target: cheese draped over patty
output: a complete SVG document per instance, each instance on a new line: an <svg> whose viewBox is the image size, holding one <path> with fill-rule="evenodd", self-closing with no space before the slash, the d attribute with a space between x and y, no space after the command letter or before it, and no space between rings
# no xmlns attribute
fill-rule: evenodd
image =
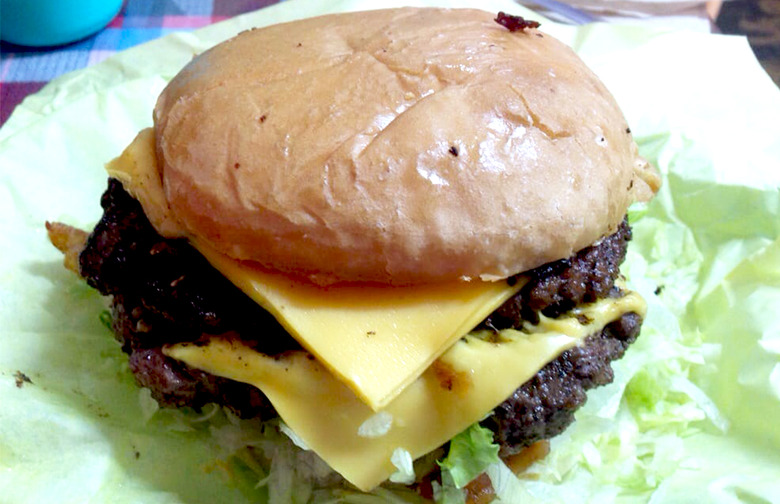
<svg viewBox="0 0 780 504"><path fill-rule="evenodd" d="M621 111L605 87L569 47L535 29L511 31L494 22L493 14L475 10L402 8L325 16L245 32L201 54L186 65L159 96L154 113L154 129L145 130L108 169L142 205L153 226L165 237L185 237L218 270L278 320L304 349L269 357L234 339L212 337L207 343L174 345L164 350L169 356L209 373L254 385L267 396L285 423L318 455L359 489L369 490L393 474L392 453L401 448L416 458L438 447L487 414L551 360L630 311L644 315L644 302L634 292L582 306L555 320L539 317L540 323L482 338L470 331L521 288L524 280L506 281L515 274L567 257L616 230L632 201L649 199L658 187L658 175L640 156ZM365 429L378 422L385 430Z"/></svg>
<svg viewBox="0 0 780 504"><path fill-rule="evenodd" d="M562 352L582 342L586 336L599 332L610 322L629 312L644 314L644 302L638 294L631 292L620 298L603 300L583 307L563 319L548 319L542 316L539 324L530 328L528 333L507 329L487 341L473 334L461 338L442 355L381 411L392 421L387 433L374 437L361 436L360 428L377 414L319 362L304 352L291 352L278 357L262 355L239 342L213 339L207 345L181 344L166 349L166 354L191 366L216 375L254 385L267 396L287 425L331 467L360 489L368 491L386 480L396 469L390 460L395 449L402 448L417 458L441 446L464 429L481 419ZM329 335L331 328L325 325L320 331ZM583 316L588 323L582 324L575 315ZM421 333L419 338L426 340L429 334ZM393 374L392 369L387 369L389 380ZM327 299L320 302L327 308Z"/></svg>
<svg viewBox="0 0 780 504"><path fill-rule="evenodd" d="M470 281L437 285L396 287L371 284L321 285L259 267L249 262L235 260L192 238L191 243L225 276L278 319L306 350L269 357L238 341L214 337L205 345L180 344L164 349L167 355L203 371L256 386L267 396L285 423L313 450L335 470L361 490L369 490L387 479L395 470L390 458L398 447L417 457L437 448L489 412L551 360L627 312L644 315L645 304L635 292L577 308L571 314L555 320L540 316L540 322L524 331L505 330L486 341L468 332L518 290L524 283ZM184 237L168 207L156 164L154 134L151 129L142 131L122 155L106 166L110 175L120 180L141 203L148 217L162 234ZM379 414L391 421L387 431L372 438L361 434L361 426Z"/></svg>

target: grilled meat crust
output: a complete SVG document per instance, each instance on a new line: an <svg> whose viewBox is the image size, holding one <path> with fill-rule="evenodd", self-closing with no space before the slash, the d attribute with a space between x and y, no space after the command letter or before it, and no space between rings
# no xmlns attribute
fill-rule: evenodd
<svg viewBox="0 0 780 504"><path fill-rule="evenodd" d="M117 180L111 179L101 201L105 213L89 237L79 257L79 273L102 294L112 296L113 329L125 352L129 353L130 367L139 385L150 388L153 397L163 406L199 408L212 401L228 407L243 417L271 418L277 414L259 389L193 369L162 354L164 344L200 340L204 334L240 338L260 351L272 355L300 347L275 319L215 270L186 240L164 239L152 228L139 203L131 197ZM619 358L638 334L641 318L633 312L614 322L545 366L534 378L520 387L483 422L494 431L503 455L510 455L535 442L558 434L572 422L574 412L586 401L585 390L613 381L610 362ZM577 305L621 293L614 284L632 232L625 220L614 234L566 259L549 263L524 274L531 278L518 293L484 320L480 327L496 330L538 322L537 310L552 318L560 315Z"/></svg>

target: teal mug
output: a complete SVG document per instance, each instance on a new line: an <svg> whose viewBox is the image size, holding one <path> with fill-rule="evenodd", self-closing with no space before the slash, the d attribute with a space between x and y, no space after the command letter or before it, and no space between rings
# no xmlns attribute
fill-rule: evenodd
<svg viewBox="0 0 780 504"><path fill-rule="evenodd" d="M116 16L122 5L122 0L0 0L0 40L20 45L37 47L62 45L82 39L102 29Z"/></svg>

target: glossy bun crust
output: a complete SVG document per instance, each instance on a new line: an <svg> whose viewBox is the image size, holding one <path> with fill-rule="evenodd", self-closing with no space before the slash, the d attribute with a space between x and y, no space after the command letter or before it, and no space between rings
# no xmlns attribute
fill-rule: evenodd
<svg viewBox="0 0 780 504"><path fill-rule="evenodd" d="M456 280L463 277L502 278L570 255L616 230L631 202L649 198L656 188L654 171L639 157L624 117L607 89L568 47L538 30L510 31L494 21L494 14L479 11L405 8L320 17L248 31L198 56L173 79L159 99L154 113L158 163L168 204L187 233L236 258L256 261L272 269L309 276L319 282L370 281L399 284Z"/></svg>

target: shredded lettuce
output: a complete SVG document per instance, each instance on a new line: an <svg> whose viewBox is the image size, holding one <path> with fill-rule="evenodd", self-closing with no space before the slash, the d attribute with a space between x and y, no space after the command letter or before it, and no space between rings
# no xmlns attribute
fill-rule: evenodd
<svg viewBox="0 0 780 504"><path fill-rule="evenodd" d="M433 482L434 499L436 503L443 504L465 504L465 494L461 488L454 483L451 473L448 471L442 471L442 479L441 483Z"/></svg>
<svg viewBox="0 0 780 504"><path fill-rule="evenodd" d="M209 404L202 415L187 408L177 410L159 409L154 412L152 422L176 432L206 431L213 443L213 450L231 483L240 486L251 502L266 502L270 504L328 503L367 504L425 502L418 494L406 486L415 481L415 470L410 453L398 449L393 461L400 470L395 474L399 484L387 483L369 493L360 492L335 472L314 452L308 449L296 434L279 419L262 422L240 419L226 409Z"/></svg>
<svg viewBox="0 0 780 504"><path fill-rule="evenodd" d="M487 467L486 472L491 482L497 501L501 503L533 504L539 501L530 494L525 488L523 484L511 470L502 462L497 462Z"/></svg>
<svg viewBox="0 0 780 504"><path fill-rule="evenodd" d="M451 477L454 485L458 488L462 488L475 478L484 472L492 464L499 462L498 452L500 447L494 443L492 431L477 424L474 424L456 436L451 441L448 455L440 464L443 473L447 472Z"/></svg>
<svg viewBox="0 0 780 504"><path fill-rule="evenodd" d="M502 463L490 464L485 468L500 502L778 502L780 465L780 324L780 193L777 167L780 154L776 123L780 110L780 96L742 38L598 24L573 29L546 22L545 28L571 46L593 67L622 106L643 154L662 170L664 187L652 203L629 210L634 234L623 271L650 306L640 338L615 365L615 382L590 392L573 425L551 441L551 453L515 480ZM366 1L302 2L292 1L205 28L195 33L166 37L56 80L20 105L0 132L3 173L3 216L0 313L4 333L0 341L0 426L0 499L4 502L130 502L192 504L219 502L297 502L370 504L420 501L414 492L391 483L363 495L330 471L314 453L296 446L277 421L262 424L240 421L219 407L202 412L159 410L146 391L139 400L125 357L102 326L108 324L105 302L61 267L61 256L44 240L41 222L58 218L85 227L96 219L96 200L106 184L95 163L115 156L148 120L157 90L194 54L246 28L334 10L368 7ZM433 493L438 502L457 504L465 500L451 473L474 473L452 457ZM491 11L522 8L508 1L479 4ZM19 390L11 377L18 369L33 379Z"/></svg>
<svg viewBox="0 0 780 504"><path fill-rule="evenodd" d="M410 453L406 450L400 447L395 449L391 457L391 461L398 470L389 477L390 482L405 484L406 486L415 482L416 477L413 465L413 459Z"/></svg>
<svg viewBox="0 0 780 504"><path fill-rule="evenodd" d="M389 413L384 411L380 411L361 424L358 430L358 435L362 437L366 437L370 438L383 436L389 432L393 422L393 416Z"/></svg>

